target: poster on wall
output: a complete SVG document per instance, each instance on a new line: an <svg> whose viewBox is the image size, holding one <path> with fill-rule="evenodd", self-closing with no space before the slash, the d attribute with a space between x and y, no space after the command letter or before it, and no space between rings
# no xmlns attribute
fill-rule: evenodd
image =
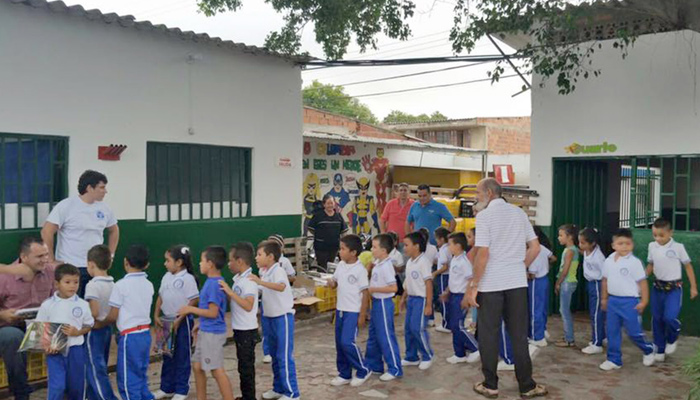
<svg viewBox="0 0 700 400"><path fill-rule="evenodd" d="M321 200L327 193L336 200L336 211L340 213L347 222L353 233L373 235L379 233L379 218L387 202L389 179L389 161L384 156L384 149L376 146L359 146L305 141L304 146L303 171L304 176L303 185L303 235L307 234L309 221L313 216L315 202Z"/></svg>

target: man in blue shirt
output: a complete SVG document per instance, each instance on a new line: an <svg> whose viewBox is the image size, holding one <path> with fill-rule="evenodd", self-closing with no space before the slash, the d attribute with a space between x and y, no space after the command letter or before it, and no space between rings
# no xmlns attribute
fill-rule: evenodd
<svg viewBox="0 0 700 400"><path fill-rule="evenodd" d="M456 225L456 221L446 206L432 199L431 190L427 184L423 184L418 187L418 201L413 204L408 214L406 225L406 232L412 232L426 227L430 234L430 243L436 244L434 233L435 229L441 226L443 219L450 224L448 228L450 232L454 231Z"/></svg>

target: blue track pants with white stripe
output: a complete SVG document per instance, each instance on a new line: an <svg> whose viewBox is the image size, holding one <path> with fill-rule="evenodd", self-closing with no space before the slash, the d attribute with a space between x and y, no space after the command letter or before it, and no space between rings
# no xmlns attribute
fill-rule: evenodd
<svg viewBox="0 0 700 400"><path fill-rule="evenodd" d="M369 326L369 333L365 355L367 364L371 371L382 374L384 371L384 364L382 359L386 362L389 373L397 377L403 376L400 357L400 351L395 333L394 324L394 306L392 298L379 299L373 298L372 303L371 318Z"/></svg>
<svg viewBox="0 0 700 400"><path fill-rule="evenodd" d="M404 329L405 331L406 355L405 360L414 362L419 360L418 355L420 351L420 359L423 361L430 361L434 355L430 345L429 335L427 331L428 318L424 312L427 301L431 301L424 297L414 296L408 296Z"/></svg>
<svg viewBox="0 0 700 400"><path fill-rule="evenodd" d="M191 357L192 331L194 324L193 316L189 315L183 319L179 326L174 339L175 343L174 351L171 356L164 355L163 358L160 389L164 392L169 394L173 393L187 396L190 390L189 383L191 371Z"/></svg>
<svg viewBox="0 0 700 400"><path fill-rule="evenodd" d="M589 309L591 322L592 336L591 343L596 346L603 346L603 341L606 337L605 330L605 323L606 313L602 310L600 301L601 287L601 281L589 281L587 284L587 288L589 303Z"/></svg>
<svg viewBox="0 0 700 400"><path fill-rule="evenodd" d="M294 314L288 313L281 316L269 318L269 341L272 360L273 380L273 388L274 392L281 394L290 398L297 398L300 396L297 382L295 362L293 354L294 348Z"/></svg>
<svg viewBox="0 0 700 400"><path fill-rule="evenodd" d="M87 381L88 385L87 390L87 398L90 400L116 400L117 398L114 393L108 377L107 364L112 336L111 326L107 326L100 329L90 331L86 336L87 362Z"/></svg>
<svg viewBox="0 0 700 400"><path fill-rule="evenodd" d="M86 361L84 349L84 345L70 346L67 356L60 354L47 355L48 383L48 400L83 400L85 395L86 377Z"/></svg>
<svg viewBox="0 0 700 400"><path fill-rule="evenodd" d="M148 385L147 372L150 359L151 336L149 329L145 331L130 333L119 337L118 341L117 378L117 384L122 400L152 400L154 397L150 391Z"/></svg>
<svg viewBox="0 0 700 400"><path fill-rule="evenodd" d="M340 377L346 379L351 379L353 367L357 372L357 378L363 378L370 372L359 348L356 343L356 339L358 331L358 325L359 313L336 310L335 335L335 339L337 355L337 367Z"/></svg>

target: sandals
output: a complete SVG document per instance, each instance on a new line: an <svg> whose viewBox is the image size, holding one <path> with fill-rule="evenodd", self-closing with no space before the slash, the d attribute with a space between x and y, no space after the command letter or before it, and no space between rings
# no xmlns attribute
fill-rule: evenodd
<svg viewBox="0 0 700 400"><path fill-rule="evenodd" d="M521 398L528 399L545 396L549 393L545 386L538 384L533 389L527 392L523 393L521 393Z"/></svg>
<svg viewBox="0 0 700 400"><path fill-rule="evenodd" d="M477 393L487 398L493 399L498 397L498 390L496 390L490 389L485 387L483 382L478 382L480 383L476 383L473 387L473 390Z"/></svg>

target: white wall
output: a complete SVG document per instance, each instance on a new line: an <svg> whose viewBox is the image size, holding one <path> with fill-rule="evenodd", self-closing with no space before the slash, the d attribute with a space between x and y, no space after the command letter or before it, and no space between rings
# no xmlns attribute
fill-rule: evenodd
<svg viewBox="0 0 700 400"><path fill-rule="evenodd" d="M487 171L492 173L494 164L498 165L507 164L511 164L515 175L515 184L527 186L530 184L530 154L488 154Z"/></svg>
<svg viewBox="0 0 700 400"><path fill-rule="evenodd" d="M143 219L145 212L146 182L146 141L183 142L248 147L253 148L252 214L257 215L299 214L298 202L281 201L285 198L301 198L302 116L300 70L277 58L238 53L161 34L94 21L64 13L55 13L1 1L0 9L0 132L61 135L70 137L69 170L70 193L75 195L78 176L87 168L103 171L109 178L107 201L120 219ZM97 146L112 143L128 145L119 162L97 161ZM284 169L275 168L275 158L281 156L293 158L293 168ZM191 66L185 62L190 53L201 54L202 59ZM195 135L189 136L190 115ZM190 68L192 94L190 98L188 79Z"/></svg>
<svg viewBox="0 0 700 400"><path fill-rule="evenodd" d="M624 61L621 57L619 50L613 49L610 41L605 42L602 50L597 49L593 67L601 69L603 75L578 83L575 92L567 96L558 95L555 80L549 80L544 89L539 89L540 77L533 78L532 108L531 187L539 192L536 222L541 225L551 225L552 197L552 157L569 157L564 148L575 142L584 145L596 145L606 141L617 145L617 151L607 156L623 155L700 154L700 97L698 87L700 72L697 57L700 50L700 34L687 31L644 36L639 38Z"/></svg>

